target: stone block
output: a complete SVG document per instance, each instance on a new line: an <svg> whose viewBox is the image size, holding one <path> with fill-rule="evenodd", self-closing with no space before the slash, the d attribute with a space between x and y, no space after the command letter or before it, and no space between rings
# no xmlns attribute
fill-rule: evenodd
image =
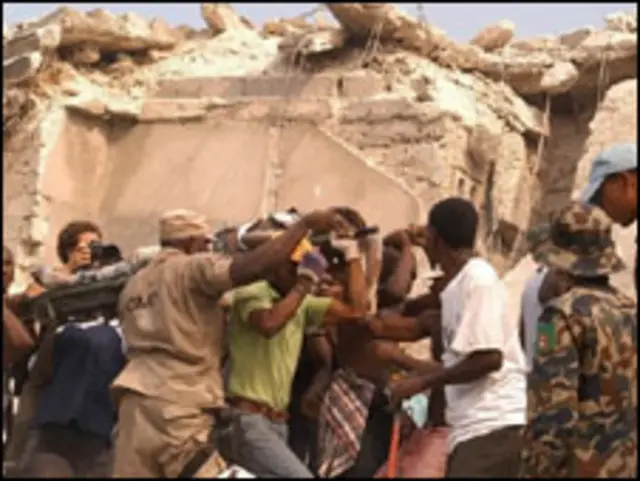
<svg viewBox="0 0 640 481"><path fill-rule="evenodd" d="M3 78L6 86L18 83L36 74L43 61L42 56L39 52L34 52L29 54L20 56L3 63Z"/></svg>
<svg viewBox="0 0 640 481"><path fill-rule="evenodd" d="M191 98L214 97L228 98L239 97L276 97L280 98L301 97L332 97L336 95L337 89L337 77L325 75L279 75L277 76L246 76L224 77L198 77L182 79L164 79L159 82L155 97L160 98Z"/></svg>
<svg viewBox="0 0 640 481"><path fill-rule="evenodd" d="M238 110L235 118L238 120L262 120L267 119L276 121L283 120L299 120L316 123L325 121L329 119L333 116L333 109L330 101L326 99L297 99L284 102L278 98L255 98L246 100L246 107Z"/></svg>
<svg viewBox="0 0 640 481"><path fill-rule="evenodd" d="M197 119L205 117L209 103L207 99L203 100L193 99L154 99L146 101L142 106L139 121L146 122Z"/></svg>
<svg viewBox="0 0 640 481"><path fill-rule="evenodd" d="M250 76L244 77L244 88L243 95L251 97L330 97L337 95L337 77L326 75L279 75L277 76Z"/></svg>
<svg viewBox="0 0 640 481"><path fill-rule="evenodd" d="M399 98L394 98L372 99L361 101L350 102L343 107L341 114L341 120L346 123L357 122L384 122L395 119L416 119L428 122L442 114L442 112L436 108L428 108L428 104L417 104L404 97Z"/></svg>
<svg viewBox="0 0 640 481"><path fill-rule="evenodd" d="M60 43L61 37L61 28L57 25L47 25L47 26L16 36L9 40L3 47L3 59L9 59L34 52L46 50L51 50L57 48Z"/></svg>
<svg viewBox="0 0 640 481"><path fill-rule="evenodd" d="M540 81L540 86L543 91L552 94L558 94L566 92L579 80L579 72L573 63L564 61L566 62L557 62L552 68L545 72Z"/></svg>
<svg viewBox="0 0 640 481"><path fill-rule="evenodd" d="M158 88L153 97L170 99L181 98L223 97L238 97L244 95L244 77L237 76L235 77L207 77L175 78L163 79L158 82Z"/></svg>
<svg viewBox="0 0 640 481"><path fill-rule="evenodd" d="M70 102L65 105L68 110L79 113L84 115L88 115L94 117L100 117L106 115L107 111L105 104L101 101L97 99L90 99L88 100L76 101Z"/></svg>
<svg viewBox="0 0 640 481"><path fill-rule="evenodd" d="M557 38L560 44L568 48L574 48L581 44L585 40L595 31L595 27L588 26L561 35Z"/></svg>
<svg viewBox="0 0 640 481"><path fill-rule="evenodd" d="M387 82L383 76L377 74L364 72L356 72L345 75L340 79L339 84L338 95L344 97L357 97L361 98L374 96L387 91Z"/></svg>
<svg viewBox="0 0 640 481"><path fill-rule="evenodd" d="M492 51L503 47L514 37L515 25L511 22L507 20L500 20L497 24L485 27L472 39L470 43L479 47L487 51Z"/></svg>

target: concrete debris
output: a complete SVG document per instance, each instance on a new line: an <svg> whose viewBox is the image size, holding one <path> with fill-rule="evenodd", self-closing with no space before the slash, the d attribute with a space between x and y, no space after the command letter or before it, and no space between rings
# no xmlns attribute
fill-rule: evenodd
<svg viewBox="0 0 640 481"><path fill-rule="evenodd" d="M421 22L400 11L391 4L383 3L379 4L367 3L327 3L326 6L350 36L365 40L370 38L378 42L394 40L404 47L420 53L427 56L434 50L435 46L432 42L431 30Z"/></svg>
<svg viewBox="0 0 640 481"><path fill-rule="evenodd" d="M483 29L472 39L470 43L479 47L486 51L493 51L503 47L512 40L515 30L515 26L511 21L505 20L501 20L495 25L488 26Z"/></svg>
<svg viewBox="0 0 640 481"><path fill-rule="evenodd" d="M607 29L584 27L562 35L513 40L515 26L506 19L481 30L470 43L458 43L439 28L410 17L389 3L331 3L322 7L338 24L314 17L272 20L257 28L234 11L230 4L213 3L200 6L207 28L171 27L162 18L148 21L135 14L114 15L103 8L84 13L64 7L36 21L3 28L3 115L6 165L27 165L28 177L4 170L5 223L9 242L31 246L25 236L51 217L53 231L74 212L73 199L103 196L88 207L114 236L123 235L132 246L148 234L129 234L167 205L191 198L204 209L227 204L234 223L281 202L304 209L332 203L334 198L362 209L382 226L424 219L425 210L444 195L468 197L480 207L484 234L479 246L507 271L521 256L516 247L524 229L563 201L578 187L572 174L589 134L588 157L592 157L613 131L625 123L624 138L636 136L637 103L626 100L637 79L637 18L624 12L607 16ZM33 192L60 199L49 203L50 212L32 216ZM94 178L76 176L67 165L84 165L89 157L96 167ZM242 182L252 199L238 203L226 187ZM211 159L211 152L234 163L234 169ZM175 180L177 174L184 175L190 186L187 192ZM626 85L613 104L606 93ZM280 179L265 194L266 179ZM624 122L610 120L625 108ZM210 194L212 181L221 189ZM109 178L107 188L99 178Z"/></svg>
<svg viewBox="0 0 640 481"><path fill-rule="evenodd" d="M293 34L289 34L278 45L279 51L284 55L303 56L314 55L335 50L341 48L345 45L347 37L344 31L340 29L328 29L314 32L310 32Z"/></svg>
<svg viewBox="0 0 640 481"><path fill-rule="evenodd" d="M230 30L236 30L253 29L253 26L248 21L237 14L233 9L230 4L224 3L203 3L201 6L201 15L206 24L214 36Z"/></svg>
<svg viewBox="0 0 640 481"><path fill-rule="evenodd" d="M43 59L42 55L38 52L33 52L15 57L3 63L3 80L5 86L11 86L17 84L34 76L42 65Z"/></svg>
<svg viewBox="0 0 640 481"><path fill-rule="evenodd" d="M23 33L21 33L10 39L3 45L3 59L8 59L36 51L49 51L55 49L60 45L62 30L59 25L47 25L47 26Z"/></svg>
<svg viewBox="0 0 640 481"><path fill-rule="evenodd" d="M74 45L66 48L64 57L70 64L81 66L91 66L99 63L102 57L100 49L94 44L85 43L83 44Z"/></svg>
<svg viewBox="0 0 640 481"><path fill-rule="evenodd" d="M573 63L564 61L566 62L558 62L552 67L544 73L540 81L540 86L547 94L558 94L566 92L579 80L579 74L578 70Z"/></svg>
<svg viewBox="0 0 640 481"><path fill-rule="evenodd" d="M72 46L86 43L95 44L102 52L137 51L144 51L150 49L170 49L174 47L178 40L177 36L173 31L160 29L157 22L148 22L138 15L133 13L127 13L120 16L116 16L103 9L98 9L85 13L80 12L69 7L62 7L33 23L25 26L26 30L30 30L52 25L58 25L61 29L60 46Z"/></svg>
<svg viewBox="0 0 640 481"><path fill-rule="evenodd" d="M606 28L609 30L623 32L633 33L637 32L637 11L632 12L618 12L610 14L605 17Z"/></svg>

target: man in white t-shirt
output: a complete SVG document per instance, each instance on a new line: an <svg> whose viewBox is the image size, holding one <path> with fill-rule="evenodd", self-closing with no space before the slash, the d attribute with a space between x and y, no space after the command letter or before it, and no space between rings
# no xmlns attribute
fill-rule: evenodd
<svg viewBox="0 0 640 481"><path fill-rule="evenodd" d="M433 267L439 265L448 282L441 295L443 366L426 374L399 381L389 386L388 393L393 401L434 387L445 386L446 402L446 419L451 428L447 477L517 477L520 468L521 432L526 422L526 363L520 340L519 318L509 318L506 311L506 290L493 267L474 253L478 221L477 211L470 201L459 198L448 198L438 203L431 209L426 230L425 251Z"/></svg>

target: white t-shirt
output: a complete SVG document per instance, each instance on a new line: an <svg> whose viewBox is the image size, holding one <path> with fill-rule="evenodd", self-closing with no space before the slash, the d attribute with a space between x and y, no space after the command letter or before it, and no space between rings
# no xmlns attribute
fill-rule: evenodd
<svg viewBox="0 0 640 481"><path fill-rule="evenodd" d="M474 351L486 349L499 349L503 355L502 369L469 384L447 385L445 391L447 405L446 418L451 427L449 442L450 452L459 443L487 434L504 427L526 424L526 360L520 343L518 318L512 319L506 313L506 290L493 267L483 259L475 258L470 260L441 293L442 315L443 364L447 367L457 364Z"/></svg>
<svg viewBox="0 0 640 481"><path fill-rule="evenodd" d="M521 313L524 325L524 341L528 372L531 371L536 348L538 321L543 311L543 306L539 300L539 293L541 286L548 271L547 267L537 269L533 275L529 278L525 285L523 292L521 306Z"/></svg>

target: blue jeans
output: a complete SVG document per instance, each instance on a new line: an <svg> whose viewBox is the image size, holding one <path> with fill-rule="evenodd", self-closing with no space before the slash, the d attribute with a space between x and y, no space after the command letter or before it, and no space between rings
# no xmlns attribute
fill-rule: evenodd
<svg viewBox="0 0 640 481"><path fill-rule="evenodd" d="M310 478L314 477L308 468L300 461L287 444L287 423L270 420L260 414L244 413L240 415L240 436L237 447L237 459L230 459L233 463L237 464L260 478Z"/></svg>

